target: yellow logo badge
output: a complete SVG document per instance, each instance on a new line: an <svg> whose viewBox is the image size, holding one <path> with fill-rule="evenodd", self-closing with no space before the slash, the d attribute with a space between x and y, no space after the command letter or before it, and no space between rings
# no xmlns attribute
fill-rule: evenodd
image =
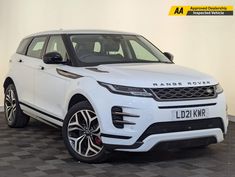
<svg viewBox="0 0 235 177"><path fill-rule="evenodd" d="M233 14L233 6L172 6L169 13L169 16L232 16Z"/></svg>

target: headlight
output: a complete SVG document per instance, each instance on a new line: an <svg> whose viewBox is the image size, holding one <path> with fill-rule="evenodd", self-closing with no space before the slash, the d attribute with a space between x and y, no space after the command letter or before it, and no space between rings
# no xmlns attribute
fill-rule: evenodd
<svg viewBox="0 0 235 177"><path fill-rule="evenodd" d="M101 82L97 82L102 86L103 86L109 90L111 92L118 94L128 95L132 96L147 97L151 97L153 96L152 93L149 92L144 88L131 87L118 85L110 84Z"/></svg>
<svg viewBox="0 0 235 177"><path fill-rule="evenodd" d="M215 85L215 91L218 95L219 94L223 92L223 89L220 84L216 84L218 85Z"/></svg>

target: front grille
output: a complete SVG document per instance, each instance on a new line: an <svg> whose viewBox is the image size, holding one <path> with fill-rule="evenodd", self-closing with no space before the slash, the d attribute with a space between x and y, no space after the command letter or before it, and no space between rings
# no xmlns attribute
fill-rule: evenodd
<svg viewBox="0 0 235 177"><path fill-rule="evenodd" d="M182 121L163 122L161 122L155 123L148 127L144 133L142 134L138 140L139 141L141 142L142 141L147 137L154 134L171 133L176 132L189 131L206 129L219 128L224 132L224 126L221 118L209 118L207 119L190 120Z"/></svg>
<svg viewBox="0 0 235 177"><path fill-rule="evenodd" d="M215 87L213 86L202 86L198 87L186 87L168 88L156 88L152 89L153 92L158 100L165 101L183 100L198 99L212 98L216 97Z"/></svg>

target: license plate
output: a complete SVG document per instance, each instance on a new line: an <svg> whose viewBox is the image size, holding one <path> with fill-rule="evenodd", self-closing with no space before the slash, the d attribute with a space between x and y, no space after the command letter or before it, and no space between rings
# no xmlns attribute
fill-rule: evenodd
<svg viewBox="0 0 235 177"><path fill-rule="evenodd" d="M196 109L191 109L177 110L173 110L172 113L172 118L175 120L179 120L192 119L196 119L205 118L209 117L209 109L207 108L200 108Z"/></svg>

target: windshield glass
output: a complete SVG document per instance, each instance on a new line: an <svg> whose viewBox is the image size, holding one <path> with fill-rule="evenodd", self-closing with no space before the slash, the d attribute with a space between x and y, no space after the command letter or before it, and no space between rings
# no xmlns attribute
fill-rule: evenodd
<svg viewBox="0 0 235 177"><path fill-rule="evenodd" d="M151 62L156 63L172 63L164 54L147 40L141 36L131 35L107 34L77 34L69 36L79 61L80 62L85 63L89 65L95 65L113 63L147 63Z"/></svg>

